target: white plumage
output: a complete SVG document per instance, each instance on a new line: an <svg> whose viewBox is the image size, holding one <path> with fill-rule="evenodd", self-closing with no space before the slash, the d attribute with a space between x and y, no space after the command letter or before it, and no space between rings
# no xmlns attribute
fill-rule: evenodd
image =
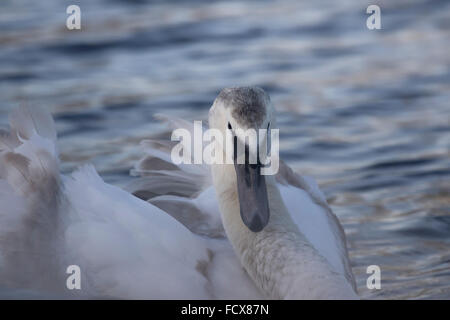
<svg viewBox="0 0 450 320"><path fill-rule="evenodd" d="M92 166L85 166L65 177L59 173L56 134L51 116L42 109L22 107L13 111L10 118L11 130L0 134L0 297L134 298L243 299L282 298L355 298L354 281L348 259L344 234L338 221L327 205L324 197L314 182L293 172L287 165L281 163L280 171L274 179L290 216L292 226L304 241L298 250L273 249L263 241L255 248L257 260L249 263L230 238L236 230L226 226L225 208L220 202L227 201L212 183L210 168L204 165L173 165L170 160L171 141L149 141L142 143L147 154L135 167L132 174L140 176L125 190L105 183ZM66 287L66 267L77 264L81 269L82 289L70 291ZM165 118L171 126L192 129L191 124L182 120ZM270 281L265 283L252 273L252 268L265 270ZM273 232L270 242L283 244L282 234ZM261 234L276 230L269 225ZM269 195L272 207L275 200ZM293 284L295 288L282 289ZM304 270L299 274L293 269Z"/></svg>

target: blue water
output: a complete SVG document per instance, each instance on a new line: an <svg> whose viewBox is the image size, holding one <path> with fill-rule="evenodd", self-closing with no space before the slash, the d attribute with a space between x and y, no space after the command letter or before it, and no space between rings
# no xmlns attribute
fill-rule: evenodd
<svg viewBox="0 0 450 320"><path fill-rule="evenodd" d="M350 254L360 293L365 298L450 298L450 105L450 1L378 1L382 14L382 30L366 29L366 9L371 1L191 1L99 0L95 1L27 0L1 0L0 10L0 125L7 125L7 113L18 104L43 105L51 110L57 122L63 172L69 172L84 162L93 162L106 181L120 186L129 181L129 169L142 154L137 142L152 136L171 137L153 118L154 113L165 113L193 120L206 119L209 106L222 87L241 85L258 85L267 90L279 113L282 157L298 171L315 177L326 194L329 202L347 232ZM66 6L78 3L82 12L82 31L70 31L65 28ZM382 290L366 289L366 266L375 264L381 267Z"/></svg>

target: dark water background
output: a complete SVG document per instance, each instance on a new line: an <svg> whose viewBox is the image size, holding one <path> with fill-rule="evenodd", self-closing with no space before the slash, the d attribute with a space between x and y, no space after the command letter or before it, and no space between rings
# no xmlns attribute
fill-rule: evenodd
<svg viewBox="0 0 450 320"><path fill-rule="evenodd" d="M139 140L163 133L162 126L154 122L153 114L161 112L192 120L206 119L209 106L222 87L241 85L257 85L267 89L279 113L282 157L300 172L314 175L347 232L351 259L361 295L365 298L450 298L450 123L450 1L334 1L219 1L71 0L0 0L0 125L6 125L8 111L20 104L48 106L56 118L64 172L69 172L84 162L93 162L107 182L123 186L129 179L129 170L142 153L138 146ZM82 31L70 31L65 28L66 6L78 3L82 12ZM382 30L367 30L365 10L370 3L381 6ZM373 264L381 266L382 290L369 291L366 287L366 267Z"/></svg>

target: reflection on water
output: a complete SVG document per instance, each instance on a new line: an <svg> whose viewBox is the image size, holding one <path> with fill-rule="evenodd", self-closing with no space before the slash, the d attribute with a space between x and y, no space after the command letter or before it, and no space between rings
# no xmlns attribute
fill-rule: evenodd
<svg viewBox="0 0 450 320"><path fill-rule="evenodd" d="M299 171L315 176L343 224L348 236L350 254L361 295L366 298L450 298L450 162L449 157L450 135L450 60L449 55L450 1L378 1L382 11L382 30L370 31L365 26L367 1L229 1L92 1L77 1L82 11L82 31L67 31L65 25L67 1L4 0L0 5L0 124L5 125L7 112L19 103L44 105L51 109L57 120L64 171L69 171L84 162L93 162L106 180L121 186L129 180L128 172L135 160L142 155L137 144L143 138L162 133L164 129L152 119L153 114L161 112L191 119L205 119L210 104L222 87L241 85L259 85L269 92L279 112L282 156ZM377 291L366 290L366 267L373 264L380 265L382 274L382 289Z"/></svg>

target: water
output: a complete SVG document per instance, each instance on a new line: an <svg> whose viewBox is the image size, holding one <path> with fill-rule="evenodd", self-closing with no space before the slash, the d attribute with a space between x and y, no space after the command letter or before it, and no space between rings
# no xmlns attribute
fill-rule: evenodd
<svg viewBox="0 0 450 320"><path fill-rule="evenodd" d="M241 85L259 85L268 91L279 113L282 157L298 171L315 176L346 230L351 258L360 293L365 298L450 298L450 156L450 54L450 1L378 1L382 12L382 30L371 31L366 28L366 9L370 1L205 1L86 1L76 1L82 12L82 31L68 31L65 27L67 1L2 0L0 7L0 125L6 125L8 111L20 104L48 106L56 118L63 171L69 172L84 162L93 162L106 181L121 186L131 179L128 173L133 164L142 154L137 143L142 139L157 135L169 138L162 126L153 121L153 115L160 112L194 120L206 119L209 106L222 87ZM380 265L382 278L382 290L366 289L367 265Z"/></svg>

